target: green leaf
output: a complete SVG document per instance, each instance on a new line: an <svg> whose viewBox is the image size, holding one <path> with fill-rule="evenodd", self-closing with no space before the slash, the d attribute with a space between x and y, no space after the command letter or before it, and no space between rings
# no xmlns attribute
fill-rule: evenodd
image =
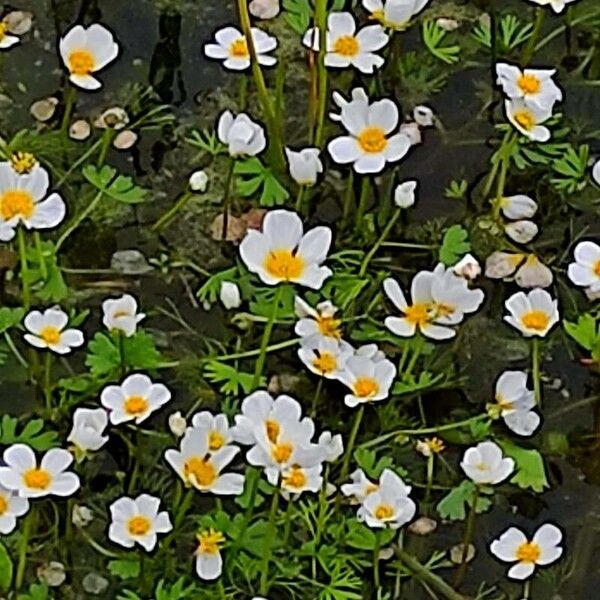
<svg viewBox="0 0 600 600"><path fill-rule="evenodd" d="M10 590L13 577L13 564L9 554L5 546L0 542L0 591L7 592Z"/></svg>
<svg viewBox="0 0 600 600"><path fill-rule="evenodd" d="M162 357L155 344L154 340L150 334L143 330L139 330L132 336L124 338L123 343L124 356L125 364L131 369L138 370L151 370L156 368L162 362Z"/></svg>
<svg viewBox="0 0 600 600"><path fill-rule="evenodd" d="M112 167L105 165L99 169L93 165L86 165L82 171L85 178L99 190L108 196L117 201L128 204L137 204L145 201L148 190L137 186L130 177L118 174L117 170Z"/></svg>
<svg viewBox="0 0 600 600"><path fill-rule="evenodd" d="M210 381L214 383L220 383L219 389L223 394L230 395L238 395L242 389L245 394L250 393L254 377L253 373L242 372L232 366L220 362L216 360L209 360L205 366L204 371L204 376ZM266 378L261 376L259 387L266 385Z"/></svg>
<svg viewBox="0 0 600 600"><path fill-rule="evenodd" d="M354 548L362 550L374 550L376 543L376 534L368 527L355 519L348 520L348 533L345 539L347 545ZM391 530L382 530L380 543L383 545L389 543L395 536L395 531Z"/></svg>
<svg viewBox="0 0 600 600"><path fill-rule="evenodd" d="M3 333L13 327L20 323L26 311L22 308L16 308L2 307L0 310L0 333Z"/></svg>
<svg viewBox="0 0 600 600"><path fill-rule="evenodd" d="M532 449L526 449L518 446L507 440L498 442L505 454L514 459L516 468L516 473L510 481L523 489L531 489L539 493L549 486L546 475L543 459L539 451Z"/></svg>
<svg viewBox="0 0 600 600"><path fill-rule="evenodd" d="M85 361L86 366L90 368L91 374L95 377L101 377L111 373L120 367L120 355L118 347L114 344L110 336L103 332L97 332L89 342L87 348L87 355Z"/></svg>
<svg viewBox="0 0 600 600"><path fill-rule="evenodd" d="M199 299L202 303L208 302L210 304L216 303L218 299L222 283L226 281L238 281L238 267L233 267L214 274L206 280L196 294Z"/></svg>
<svg viewBox="0 0 600 600"><path fill-rule="evenodd" d="M51 597L47 586L43 584L31 584L29 588L27 593L21 594L18 595L17 600L47 600Z"/></svg>
<svg viewBox="0 0 600 600"><path fill-rule="evenodd" d="M20 432L17 432L17 427L19 423L18 419L9 415L4 414L0 423L0 444L7 445L11 445L17 443L23 443L28 445L37 450L43 451L59 445L58 440L58 434L54 431L46 429L42 432L45 428L45 424L43 420L39 419L32 419L27 422Z"/></svg>
<svg viewBox="0 0 600 600"><path fill-rule="evenodd" d="M139 576L140 570L140 562L135 559L124 559L122 560L111 560L108 564L108 571L113 575L123 580L134 578Z"/></svg>
<svg viewBox="0 0 600 600"><path fill-rule="evenodd" d="M576 323L567 321L563 321L563 325L566 332L571 337L581 346L590 352L598 342L600 337L595 318L591 315L587 313L585 314L581 315L580 314Z"/></svg>
<svg viewBox="0 0 600 600"><path fill-rule="evenodd" d="M471 250L471 246L468 240L468 233L460 224L455 224L446 230L439 253L439 259L447 266L451 266L455 264L466 254Z"/></svg>
<svg viewBox="0 0 600 600"><path fill-rule="evenodd" d="M378 479L384 469L393 467L393 459L389 456L383 456L378 459L375 451L364 448L360 448L354 451L353 456L359 466L369 478Z"/></svg>
<svg viewBox="0 0 600 600"><path fill-rule="evenodd" d="M436 509L442 518L452 520L465 520L467 511L473 504L475 487L474 483L469 480L464 480L461 484L454 488L437 504ZM487 511L491 505L491 500L480 495L477 502L476 512L481 513Z"/></svg>
<svg viewBox="0 0 600 600"><path fill-rule="evenodd" d="M448 33L443 29L434 21L426 20L423 24L422 32L425 45L432 55L444 62L448 64L453 64L459 61L460 46L456 45L443 46L442 43Z"/></svg>
<svg viewBox="0 0 600 600"><path fill-rule="evenodd" d="M260 193L259 202L260 206L272 206L282 204L289 198L289 194L271 170L267 167L257 158L251 158L249 159L237 161L233 172L240 177L237 182L237 189L240 194L245 197L252 197Z"/></svg>

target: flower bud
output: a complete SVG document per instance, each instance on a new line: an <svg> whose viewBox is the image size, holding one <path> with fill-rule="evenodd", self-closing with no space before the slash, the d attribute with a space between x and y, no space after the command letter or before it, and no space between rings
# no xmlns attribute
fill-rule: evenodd
<svg viewBox="0 0 600 600"><path fill-rule="evenodd" d="M416 123L421 127L430 127L434 125L434 114L431 108L424 105L420 105L413 108L413 118Z"/></svg>
<svg viewBox="0 0 600 600"><path fill-rule="evenodd" d="M224 281L221 285L219 297L224 307L229 310L237 308L241 305L241 297L238 285L232 282Z"/></svg>
<svg viewBox="0 0 600 600"><path fill-rule="evenodd" d="M528 196L521 194L502 198L500 204L502 212L506 217L512 220L528 219L534 216L538 207L536 202Z"/></svg>
<svg viewBox="0 0 600 600"><path fill-rule="evenodd" d="M416 180L410 180L398 184L394 193L394 201L396 206L400 208L408 208L414 205L416 199L415 197L415 193L418 183Z"/></svg>
<svg viewBox="0 0 600 600"><path fill-rule="evenodd" d="M534 222L527 220L521 220L505 225L505 232L509 238L518 243L523 244L530 242L536 237L539 231L538 227Z"/></svg>
<svg viewBox="0 0 600 600"><path fill-rule="evenodd" d="M182 415L180 411L171 414L168 419L168 423L170 431L177 437L182 437L187 429L187 424L186 420Z"/></svg>
<svg viewBox="0 0 600 600"><path fill-rule="evenodd" d="M199 170L192 173L189 178L188 182L190 190L194 192L204 193L207 189L209 178L204 170Z"/></svg>

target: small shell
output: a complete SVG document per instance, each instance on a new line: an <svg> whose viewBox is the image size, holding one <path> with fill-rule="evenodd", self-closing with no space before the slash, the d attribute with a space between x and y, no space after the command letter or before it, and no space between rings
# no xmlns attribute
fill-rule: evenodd
<svg viewBox="0 0 600 600"><path fill-rule="evenodd" d="M461 564L463 561L463 552L464 544L460 543L452 547L449 552L449 556L451 561L455 564ZM476 551L474 545L468 544L466 556L464 562L469 563L474 559Z"/></svg>
<svg viewBox="0 0 600 600"><path fill-rule="evenodd" d="M8 32L15 35L23 35L30 31L33 21L33 13L26 11L10 11L2 20L7 26Z"/></svg>
<svg viewBox="0 0 600 600"><path fill-rule="evenodd" d="M100 129L106 129L111 128L116 130L123 129L129 122L129 118L125 110L121 107L115 106L106 110L94 120L94 126Z"/></svg>
<svg viewBox="0 0 600 600"><path fill-rule="evenodd" d="M91 130L91 126L86 120L80 119L72 123L69 129L69 137L74 140L78 141L82 141L86 139L90 136Z"/></svg>
<svg viewBox="0 0 600 600"><path fill-rule="evenodd" d="M137 143L138 139L138 134L131 130L124 130L119 132L113 141L113 145L116 149L121 150L126 150L131 148Z"/></svg>
<svg viewBox="0 0 600 600"><path fill-rule="evenodd" d="M47 122L53 117L56 111L56 108L59 102L57 98L53 97L49 97L35 101L30 108L30 114L37 120L41 122Z"/></svg>
<svg viewBox="0 0 600 600"><path fill-rule="evenodd" d="M429 534L433 532L437 527L437 522L429 517L421 517L409 525L408 530L412 533L418 535L424 536Z"/></svg>

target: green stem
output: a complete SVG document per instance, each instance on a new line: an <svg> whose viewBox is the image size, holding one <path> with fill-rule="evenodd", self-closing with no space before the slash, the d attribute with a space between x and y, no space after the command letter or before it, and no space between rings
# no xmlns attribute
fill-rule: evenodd
<svg viewBox="0 0 600 600"><path fill-rule="evenodd" d="M318 405L320 398L321 393L323 384L323 378L319 378L312 401L311 408L311 418L314 418L316 414Z"/></svg>
<svg viewBox="0 0 600 600"><path fill-rule="evenodd" d="M348 176L346 188L344 198L343 209L342 222L341 229L345 229L347 225L349 220L354 198L354 172L351 170Z"/></svg>
<svg viewBox="0 0 600 600"><path fill-rule="evenodd" d="M304 197L307 189L305 185L301 185L298 187L298 191L295 204L295 211L299 213L303 212L302 211L304 201Z"/></svg>
<svg viewBox="0 0 600 600"><path fill-rule="evenodd" d="M68 87L65 93L65 108L61 124L61 133L65 135L68 131L70 122L74 107L76 95L76 90L73 86L68 84Z"/></svg>
<svg viewBox="0 0 600 600"><path fill-rule="evenodd" d="M462 551L461 562L457 570L453 583L454 588L459 589L463 583L467 568L467 560L469 547L473 539L475 520L477 512L477 506L480 493L480 488L476 483L473 493L472 501L465 528L462 544Z"/></svg>
<svg viewBox="0 0 600 600"><path fill-rule="evenodd" d="M266 534L263 540L263 552L260 570L261 574L259 591L261 595L266 595L269 588L269 564L272 552L275 533L275 520L278 508L280 492L279 487L277 487L273 494L267 527Z"/></svg>
<svg viewBox="0 0 600 600"><path fill-rule="evenodd" d="M329 477L330 464L326 463L322 483L319 495L319 506L316 525L315 546L316 551L318 551L320 544L324 527L328 504L327 495L327 484ZM311 565L312 578L316 581L317 575L317 561L316 556L312 556Z"/></svg>
<svg viewBox="0 0 600 600"><path fill-rule="evenodd" d="M225 588L221 579L220 578L217 582L217 590L219 594L219 598L222 600L226 600Z"/></svg>
<svg viewBox="0 0 600 600"><path fill-rule="evenodd" d="M401 374L403 379L407 379L411 375L412 371L415 366L417 361L421 354L424 344L424 340L421 335L417 334L415 338L415 348L404 373Z"/></svg>
<svg viewBox="0 0 600 600"><path fill-rule="evenodd" d="M534 387L534 395L537 406L540 408L542 407L541 380L540 373L540 356L539 339L535 335L531 341L532 376Z"/></svg>
<svg viewBox="0 0 600 600"><path fill-rule="evenodd" d="M325 63L325 58L327 50L327 0L315 0L315 25L318 29L319 35L319 47L317 67L318 81L318 91L317 95L318 99L317 116L314 139L316 146L321 147L323 141L323 137L325 118L328 96L328 75Z"/></svg>
<svg viewBox="0 0 600 600"><path fill-rule="evenodd" d="M366 273L369 264L371 260L388 236L401 214L401 210L397 210L388 221L388 222L377 241L366 255L362 263L358 276L363 278Z"/></svg>
<svg viewBox="0 0 600 600"><path fill-rule="evenodd" d="M76 217L74 221L63 233L56 242L55 251L57 253L67 239L80 225L94 210L102 198L104 193L101 189L82 212Z"/></svg>
<svg viewBox="0 0 600 600"><path fill-rule="evenodd" d="M283 288L281 283L276 288L273 300L272 311L268 321L267 322L263 334L258 358L256 362L253 380L252 383L252 389L256 389L258 386L263 372L267 350L271 336Z"/></svg>
<svg viewBox="0 0 600 600"><path fill-rule="evenodd" d="M27 254L27 245L24 231L22 226L18 226L17 231L18 244L20 261L20 271L22 287L22 296L23 306L26 311L30 309L31 301L30 279L29 272Z"/></svg>
<svg viewBox="0 0 600 600"><path fill-rule="evenodd" d="M29 540L35 519L34 506L31 506L29 513L24 517L18 548L18 554L17 567L15 579L15 590L18 592L22 587L26 568L27 556L27 552L29 544Z"/></svg>
<svg viewBox="0 0 600 600"><path fill-rule="evenodd" d="M51 350L47 350L45 359L44 374L44 395L47 409L52 409L52 364L53 358Z"/></svg>
<svg viewBox="0 0 600 600"><path fill-rule="evenodd" d="M172 207L168 210L156 221L152 227L152 231L159 231L174 218L177 213L181 210L194 195L191 191L187 191L182 194L180 198L176 201Z"/></svg>
<svg viewBox="0 0 600 600"><path fill-rule="evenodd" d="M370 186L368 177L363 176L361 184L361 191L358 208L356 215L355 226L355 233L359 233L362 228L362 222L366 211L369 195Z"/></svg>
<svg viewBox="0 0 600 600"><path fill-rule="evenodd" d="M401 562L415 575L430 587L434 589L448 600L467 600L467 598L456 591L440 577L436 575L409 553L398 546L394 544L393 548L396 555Z"/></svg>
<svg viewBox="0 0 600 600"><path fill-rule="evenodd" d="M46 281L48 277L48 271L45 259L43 252L41 241L41 237L38 231L34 231L33 235L35 247L41 274L44 281Z"/></svg>
<svg viewBox="0 0 600 600"><path fill-rule="evenodd" d="M284 524L284 531L282 541L282 547L287 548L288 543L291 532L291 525L292 521L291 517L293 509L293 500L291 495L286 508Z"/></svg>
<svg viewBox="0 0 600 600"><path fill-rule="evenodd" d="M234 360L248 358L259 355L261 353L261 348L233 354L217 356L215 360L221 361L230 360ZM267 346L266 351L267 353L284 349L297 345L301 340L301 338L294 338L296 339L288 340Z"/></svg>
<svg viewBox="0 0 600 600"><path fill-rule="evenodd" d="M357 435L364 415L365 407L364 403L360 405L360 406L355 416L354 424L353 425L344 457L340 477L340 481L344 481L347 479L349 472L349 468L352 455L356 441Z"/></svg>
<svg viewBox="0 0 600 600"><path fill-rule="evenodd" d="M374 579L375 591L378 592L380 585L379 560L379 556L381 544L381 531L379 528L375 533L375 543L373 551L373 575Z"/></svg>
<svg viewBox="0 0 600 600"><path fill-rule="evenodd" d="M222 240L227 241L227 235L229 218L231 199L232 185L234 180L235 164L235 159L231 158L229 166L224 190L223 209L222 232Z"/></svg>
<svg viewBox="0 0 600 600"><path fill-rule="evenodd" d="M120 373L122 379L127 373L127 368L125 348L125 334L121 331L117 331L118 339L119 358L120 366Z"/></svg>
<svg viewBox="0 0 600 600"><path fill-rule="evenodd" d="M98 169L104 165L109 148L115 132L111 129L106 129L103 133L101 140L100 151L98 156L96 165Z"/></svg>
<svg viewBox="0 0 600 600"><path fill-rule="evenodd" d="M530 596L531 588L531 580L528 580L524 582L523 591L523 599L521 600L529 600Z"/></svg>
<svg viewBox="0 0 600 600"><path fill-rule="evenodd" d="M58 181L56 184L54 189L57 190L60 188L74 171L79 169L80 166L91 156L96 152L102 143L102 138L100 138L82 155L75 161Z"/></svg>
<svg viewBox="0 0 600 600"><path fill-rule="evenodd" d="M17 360L23 367L27 369L29 368L29 364L27 361L18 350L13 341L8 331L4 331L4 339L7 345Z"/></svg>
<svg viewBox="0 0 600 600"><path fill-rule="evenodd" d="M427 456L426 475L426 487L424 499L424 505L428 505L430 498L433 484L434 466L435 458L435 454L432 452L428 458Z"/></svg>
<svg viewBox="0 0 600 600"><path fill-rule="evenodd" d="M546 9L542 7L538 7L536 10L536 16L533 29L526 46L523 51L520 62L523 68L527 66L534 54L537 42L543 26L545 18Z"/></svg>

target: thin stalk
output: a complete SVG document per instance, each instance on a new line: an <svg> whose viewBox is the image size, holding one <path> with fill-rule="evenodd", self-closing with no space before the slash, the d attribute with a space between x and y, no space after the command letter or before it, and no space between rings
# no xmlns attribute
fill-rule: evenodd
<svg viewBox="0 0 600 600"><path fill-rule="evenodd" d="M546 8L541 7L536 7L536 15L533 29L526 46L525 47L521 56L520 62L522 67L526 67L533 56L536 48L536 44L539 38L545 19Z"/></svg>
<svg viewBox="0 0 600 600"><path fill-rule="evenodd" d="M315 548L319 548L321 540L327 508L328 501L327 500L327 483L329 479L329 473L330 465L326 464L319 496L319 506L317 518L315 540ZM311 571L313 580L316 580L317 576L317 561L315 556L313 556L311 562Z"/></svg>
<svg viewBox="0 0 600 600"><path fill-rule="evenodd" d="M379 558L381 543L381 530L377 529L375 533L375 542L373 552L373 574L375 589L376 593L380 587Z"/></svg>
<svg viewBox="0 0 600 600"><path fill-rule="evenodd" d="M97 168L101 168L105 164L106 156L110 147L111 142L114 136L114 130L107 128L103 133L101 140L100 152L99 152L96 164Z"/></svg>
<svg viewBox="0 0 600 600"><path fill-rule="evenodd" d="M426 584L444 596L448 600L467 600L467 598L453 589L446 581L432 572L409 553L398 546L394 544L393 548L395 553L398 558L409 570Z"/></svg>
<svg viewBox="0 0 600 600"><path fill-rule="evenodd" d="M315 0L315 25L318 29L319 35L319 48L317 65L318 81L318 96L317 119L315 130L314 143L320 148L322 144L328 95L328 75L325 63L325 58L327 50L327 0Z"/></svg>
<svg viewBox="0 0 600 600"><path fill-rule="evenodd" d="M318 405L320 399L323 383L323 379L324 378L320 377L317 384L312 400L311 407L311 418L314 418L316 414Z"/></svg>
<svg viewBox="0 0 600 600"><path fill-rule="evenodd" d="M264 367L267 350L273 329L282 292L282 284L279 284L276 288L273 300L272 312L266 324L263 334L258 358L255 365L255 369L252 384L252 389L257 389Z"/></svg>
<svg viewBox="0 0 600 600"><path fill-rule="evenodd" d="M61 133L66 134L68 130L70 122L74 107L76 96L76 89L72 85L68 85L68 87L65 93L65 108L61 124Z"/></svg>
<svg viewBox="0 0 600 600"><path fill-rule="evenodd" d="M531 588L531 580L528 580L524 582L523 591L523 599L521 600L529 600L530 596Z"/></svg>
<svg viewBox="0 0 600 600"><path fill-rule="evenodd" d="M4 339L7 345L17 360L25 369L29 369L29 364L19 351L15 345L8 331L4 331Z"/></svg>
<svg viewBox="0 0 600 600"><path fill-rule="evenodd" d="M27 255L27 245L24 231L22 226L18 226L17 231L18 245L20 261L20 271L22 287L22 299L25 310L28 311L31 303L31 294L29 276L29 271Z"/></svg>
<svg viewBox="0 0 600 600"><path fill-rule="evenodd" d="M125 350L125 337L124 332L118 331L117 336L118 334L118 345L119 353L120 369L120 373L122 378L124 377L127 371L126 355Z"/></svg>
<svg viewBox="0 0 600 600"><path fill-rule="evenodd" d="M18 592L22 587L26 568L27 556L27 551L29 544L29 540L35 516L34 507L32 506L29 512L24 519L19 542L18 549L17 569L15 579L15 590Z"/></svg>
<svg viewBox="0 0 600 600"><path fill-rule="evenodd" d="M537 406L541 408L542 404L541 384L540 369L540 358L539 339L535 335L531 341L532 376L534 388L534 395Z"/></svg>
<svg viewBox="0 0 600 600"><path fill-rule="evenodd" d="M233 354L223 355L215 357L215 360L223 361L228 360L234 360L248 358L259 355L261 353L261 349L256 349ZM294 338L296 339L288 340L267 346L266 351L267 353L284 349L297 345L301 340L301 338Z"/></svg>
<svg viewBox="0 0 600 600"><path fill-rule="evenodd" d="M424 505L428 505L430 499L433 483L434 475L434 471L435 455L433 452L427 457L426 474L426 486L424 500Z"/></svg>
<svg viewBox="0 0 600 600"><path fill-rule="evenodd" d="M73 222L63 233L56 242L55 251L57 253L67 239L81 224L94 210L100 201L103 195L103 191L101 189L88 205Z"/></svg>
<svg viewBox="0 0 600 600"><path fill-rule="evenodd" d="M358 208L356 215L355 226L355 233L359 233L361 229L362 223L366 210L369 197L369 192L370 186L368 177L364 176L361 183L361 191Z"/></svg>
<svg viewBox="0 0 600 600"><path fill-rule="evenodd" d="M261 573L259 590L261 595L267 594L269 587L269 580L268 576L269 572L269 564L273 547L273 542L275 535L275 520L279 503L280 490L278 486L274 492L271 504L268 521L266 534L263 540L263 552L260 570Z"/></svg>
<svg viewBox="0 0 600 600"><path fill-rule="evenodd" d="M290 496L288 502L285 513L284 527L284 531L282 540L282 547L287 549L287 546L291 532L291 525L292 521L291 517L293 509L293 501L292 496Z"/></svg>
<svg viewBox="0 0 600 600"><path fill-rule="evenodd" d="M152 231L159 231L174 218L177 213L181 210L194 195L192 191L187 191L182 194L180 198L175 202L173 206L169 209L156 221L152 227Z"/></svg>
<svg viewBox="0 0 600 600"><path fill-rule="evenodd" d="M353 188L354 180L354 172L351 170L348 176L346 189L344 197L343 208L342 223L341 228L344 230L347 225L349 220L354 198L354 192Z"/></svg>
<svg viewBox="0 0 600 600"><path fill-rule="evenodd" d="M421 354L424 345L424 341L421 335L417 335L415 339L415 347L413 353L405 370L402 376L405 379L411 375L412 371L415 366L417 361Z"/></svg>
<svg viewBox="0 0 600 600"><path fill-rule="evenodd" d="M41 237L38 231L33 231L33 237L41 275L45 282L48 276L48 272L46 262L44 257L43 252L41 241Z"/></svg>
<svg viewBox="0 0 600 600"><path fill-rule="evenodd" d="M477 505L480 493L480 487L476 484L474 489L472 503L467 519L462 544L463 545L462 550L461 562L456 572L453 584L454 588L459 589L463 583L467 568L467 564L468 550L473 538L475 521L477 510Z"/></svg>
<svg viewBox="0 0 600 600"><path fill-rule="evenodd" d="M251 487L248 493L248 503L239 531L228 552L228 562L232 560L241 546L245 534L253 516L254 512L256 498L258 491L260 476L255 471L254 476L251 480Z"/></svg>
<svg viewBox="0 0 600 600"><path fill-rule="evenodd" d="M371 260L388 236L401 214L401 210L397 210L388 221L388 222L377 241L366 255L362 263L358 276L363 278L366 273L369 264Z"/></svg>
<svg viewBox="0 0 600 600"><path fill-rule="evenodd" d="M46 406L47 410L52 408L52 366L53 358L51 350L47 350L45 358L44 373L44 394Z"/></svg>
<svg viewBox="0 0 600 600"><path fill-rule="evenodd" d="M77 159L63 175L58 181L54 189L56 190L62 186L73 172L76 170L91 156L96 153L96 152L102 143L102 138L100 138L82 155Z"/></svg>
<svg viewBox="0 0 600 600"><path fill-rule="evenodd" d="M302 211L304 201L304 197L307 189L305 185L299 185L295 205L295 211L299 213L303 212Z"/></svg>
<svg viewBox="0 0 600 600"><path fill-rule="evenodd" d="M358 432L364 415L365 407L364 403L360 405L355 417L355 418L344 457L340 477L340 481L345 481L348 477L350 462L354 448Z"/></svg>
<svg viewBox="0 0 600 600"><path fill-rule="evenodd" d="M231 198L232 185L234 180L235 163L235 159L231 158L225 183L223 203L222 237L223 242L227 240L227 233L228 227Z"/></svg>

